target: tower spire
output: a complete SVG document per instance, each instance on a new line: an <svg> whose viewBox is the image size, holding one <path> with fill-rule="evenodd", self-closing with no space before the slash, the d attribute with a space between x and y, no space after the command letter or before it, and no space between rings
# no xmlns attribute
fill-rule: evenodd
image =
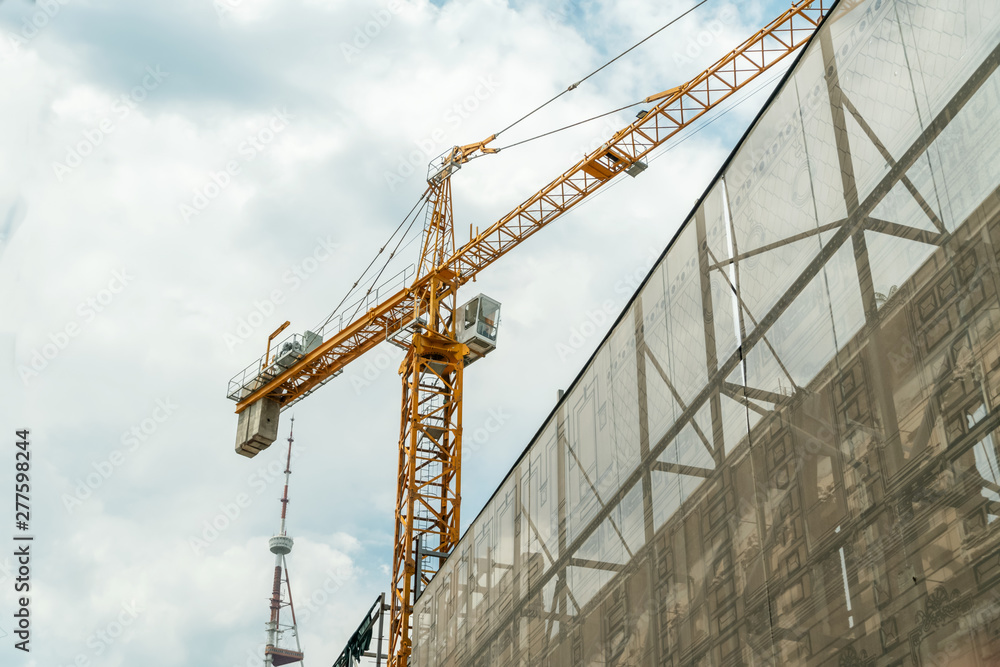
<svg viewBox="0 0 1000 667"><path fill-rule="evenodd" d="M291 419L290 430L288 440L288 447L285 472L285 481L283 495L281 499L281 514L279 535L286 536L286 525L287 506L289 501L288 496L288 491L291 468L290 470L292 444L294 440L293 436L294 424L294 415Z"/></svg>
<svg viewBox="0 0 1000 667"><path fill-rule="evenodd" d="M294 419L293 415L289 434L285 473L285 481L281 504L280 531L269 540L269 550L276 556L269 609L270 615L266 628L267 637L264 658L265 667L277 667L294 663L304 664L292 599L286 557L292 551L293 539L287 535L286 526L289 481L291 472L291 454L293 441ZM279 647L280 639L289 630L295 639L295 650ZM281 624L281 611L282 607L288 607L291 617L291 623ZM284 601L282 594L282 582L287 593L288 602Z"/></svg>

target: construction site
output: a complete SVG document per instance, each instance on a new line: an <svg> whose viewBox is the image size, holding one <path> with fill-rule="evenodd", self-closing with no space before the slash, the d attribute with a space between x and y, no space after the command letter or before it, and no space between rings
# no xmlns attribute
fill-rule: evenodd
<svg viewBox="0 0 1000 667"><path fill-rule="evenodd" d="M429 165L426 191L399 226L421 233L414 269L387 284L377 266L395 255L391 240L328 318L308 331L282 324L256 350L265 352L229 381L227 396L237 404L236 453L251 458L288 435L280 529L268 544L275 563L266 627L265 665L305 664L417 667L877 666L1000 666L1000 440L1000 279L1000 4L993 0L799 0L689 82L666 82L635 107L635 119L495 222L453 218L452 195L468 162L504 149L496 135L448 150ZM780 62L787 71L624 308L546 419L472 521L462 515L463 372L502 345L501 295L478 294L470 282L496 262L517 263L517 246L610 183L657 189L655 158L680 134ZM340 656L311 654L300 642L294 612L293 541L286 523L294 437L282 414L301 400L323 402L322 387L380 345L402 350L400 432L394 453L396 492L390 579L348 625L359 627Z"/></svg>

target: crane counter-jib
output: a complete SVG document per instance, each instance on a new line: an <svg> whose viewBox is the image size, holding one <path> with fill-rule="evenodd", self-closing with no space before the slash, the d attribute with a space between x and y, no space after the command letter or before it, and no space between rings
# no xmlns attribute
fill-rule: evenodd
<svg viewBox="0 0 1000 667"><path fill-rule="evenodd" d="M396 324L412 311L414 289L410 287L401 290L391 297L367 311L296 361L293 365L283 369L275 368L271 359L271 368L261 359L251 367L260 367L262 374L249 378L240 385L240 381L234 378L231 390L238 385L242 393L229 397L238 401L236 412L242 412L248 405L265 396L278 400L283 407L294 399L309 383L311 375L320 368L332 372L339 370L353 359L370 339L384 337L386 324Z"/></svg>
<svg viewBox="0 0 1000 667"><path fill-rule="evenodd" d="M229 398L237 401L236 411L239 415L236 446L237 453L251 457L268 447L276 436L279 413L341 373L347 365L387 339L392 340L394 335L409 333L429 307L426 295L432 284L437 284L438 299L458 288L454 276L443 270L434 275L451 276L452 282L435 282L428 276L401 290L365 312L327 339L302 348L295 359L283 364L280 350L270 357L264 356L231 380Z"/></svg>

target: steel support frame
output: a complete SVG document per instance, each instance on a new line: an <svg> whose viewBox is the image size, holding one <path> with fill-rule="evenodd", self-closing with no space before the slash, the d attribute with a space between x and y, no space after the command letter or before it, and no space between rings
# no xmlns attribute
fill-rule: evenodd
<svg viewBox="0 0 1000 667"><path fill-rule="evenodd" d="M462 411L462 378L466 346L435 334L417 334L402 366L403 391L401 427L398 458L396 522L393 555L392 603L390 629L390 665L405 666L411 650L411 614L415 598L438 570L442 561L458 542L460 526Z"/></svg>
<svg viewBox="0 0 1000 667"><path fill-rule="evenodd" d="M417 292L415 297L414 322L421 313L428 314L421 331L413 335L400 370L403 387L398 458L396 520L393 548L393 561L389 656L389 667L406 667L412 648L412 613L415 600L437 572L458 541L460 533L462 411L462 387L464 364L469 348L455 340L456 285L453 274L441 269L442 262L455 250L450 179L447 173L440 180L429 182L429 206L417 281L428 276L427 289Z"/></svg>
<svg viewBox="0 0 1000 667"><path fill-rule="evenodd" d="M850 187L846 193L849 206L848 217L809 233L836 230L782 296L760 318L754 318L740 298L739 261L754 253L742 254L734 245L732 258L701 257L702 272L722 271L730 264L736 264L737 279L735 284L727 282L739 304L741 346L724 359L718 358L713 335L706 345L708 382L683 410L671 428L656 441L642 447L641 463L621 484L617 492L604 499L595 515L577 532L572 541L565 540L564 513L567 502L566 489L560 486L557 500L560 513L558 553L546 554L549 567L530 583L521 598L527 600L540 596L552 578L556 580L557 593L551 616L568 619L558 602L572 595L570 589L560 592L567 566L580 564L575 556L624 498L639 484L646 493L650 469L709 478L721 474L722 469L686 470L673 469L656 460L685 426L694 423L694 415L723 392L752 409L756 406L746 399L761 391L727 382L730 375L742 365L745 354L758 345L767 345L767 335L773 325L840 248L854 243L858 233L868 229L909 239L911 228L896 224L891 226L871 216L872 212L897 184L901 183L909 190L907 173L961 111L989 77L1000 68L1000 46L996 46L897 159L887 160L888 170L864 200L850 200ZM978 424L969 438L973 442L1000 425L1000 418L990 418ZM507 626L509 619L502 616L487 634L478 640L480 646L488 646ZM948 237L946 233L923 232L915 240L941 246ZM637 358L643 360L638 366L640 380L650 370L644 361L656 359L642 354L642 342L637 336ZM857 114L838 87L838 94L831 99L831 108L842 105L848 113ZM839 150L846 152L845 159L850 160L852 155L842 133L835 133ZM924 198L918 194L915 198L923 211L936 226L937 215L923 205ZM699 225L698 248L707 249L703 226ZM713 419L713 441L717 448L723 446ZM767 246L767 250L783 246L797 239L793 237ZM761 397L787 403L791 397L775 395ZM656 546L648 540L635 557ZM751 317L753 326L748 332L743 316ZM710 295L709 285L702 283L702 295ZM636 330L643 332L642 318L636 320ZM880 144L872 132L869 137L876 146ZM558 467L561 475L565 464L561 459ZM566 408L561 405L556 414L561 415ZM871 313L866 313L871 330ZM724 452L714 451L712 456L720 456ZM699 224L697 218L688 224Z"/></svg>

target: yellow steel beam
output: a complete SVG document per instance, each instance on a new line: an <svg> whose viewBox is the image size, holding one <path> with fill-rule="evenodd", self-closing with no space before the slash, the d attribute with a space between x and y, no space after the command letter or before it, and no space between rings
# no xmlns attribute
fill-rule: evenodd
<svg viewBox="0 0 1000 667"><path fill-rule="evenodd" d="M440 333L416 334L401 370L403 389L400 438L398 455L396 525L394 534L389 651L389 667L405 667L411 650L411 629L413 604L417 595L416 586L425 586L438 570L444 558L455 547L459 538L461 491L462 394L464 356L469 353L467 347ZM417 551L418 544L432 556Z"/></svg>
<svg viewBox="0 0 1000 667"><path fill-rule="evenodd" d="M651 111L614 135L610 141L588 155L505 216L466 243L435 269L417 277L415 283L382 301L291 367L238 402L235 412L241 412L258 399L266 396L277 400L283 409L299 400L383 340L387 331L427 312L429 288L435 272L445 272L448 277L434 288L446 294L473 278L479 272L610 181L806 42L827 12L834 0L802 0L689 82L648 98L659 101ZM455 161L465 162L478 151L489 152L492 138L460 148L451 155Z"/></svg>
<svg viewBox="0 0 1000 667"><path fill-rule="evenodd" d="M633 165L806 42L832 4L832 0L804 0L789 9L739 46L687 83L648 97L646 101L661 101L644 116L615 134L611 140L592 152L520 205L456 251L446 264L459 278L459 285L469 281L479 272Z"/></svg>
<svg viewBox="0 0 1000 667"><path fill-rule="evenodd" d="M414 298L415 286L401 290L369 310L304 357L298 362L238 402L235 412L240 413L257 400L266 396L277 400L283 409L310 392L349 363L377 345L385 339L386 333L419 313Z"/></svg>

